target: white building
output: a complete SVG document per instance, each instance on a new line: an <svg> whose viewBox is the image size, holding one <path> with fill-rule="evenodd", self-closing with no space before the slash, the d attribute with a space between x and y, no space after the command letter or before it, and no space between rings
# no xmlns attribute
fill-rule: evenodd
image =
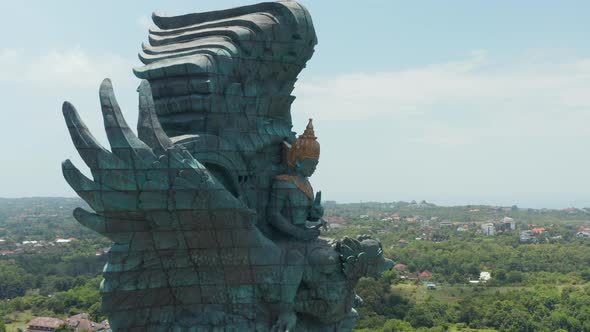
<svg viewBox="0 0 590 332"><path fill-rule="evenodd" d="M489 236L493 236L495 233L495 227L493 223L485 223L481 225L481 227L485 234Z"/></svg>
<svg viewBox="0 0 590 332"><path fill-rule="evenodd" d="M508 217L504 217L502 221L503 223L504 224L508 226L509 227L505 227L505 229L515 230L516 229L516 225L513 218Z"/></svg>
<svg viewBox="0 0 590 332"><path fill-rule="evenodd" d="M491 273L489 272L483 271L479 273L481 274L480 275L479 280L486 282L490 280L491 278Z"/></svg>

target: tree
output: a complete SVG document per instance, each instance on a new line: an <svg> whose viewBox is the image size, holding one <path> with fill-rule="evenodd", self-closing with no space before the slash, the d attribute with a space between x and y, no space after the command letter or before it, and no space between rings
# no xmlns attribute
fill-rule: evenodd
<svg viewBox="0 0 590 332"><path fill-rule="evenodd" d="M391 319L387 321L386 321L383 327L382 331L385 332L412 332L415 330L414 329L411 324L405 321L397 319Z"/></svg>
<svg viewBox="0 0 590 332"><path fill-rule="evenodd" d="M518 271L509 271L506 276L506 280L511 283L519 283L523 281L524 280L524 276L522 272Z"/></svg>
<svg viewBox="0 0 590 332"><path fill-rule="evenodd" d="M103 320L106 318L104 314L101 309L101 306L100 302L96 302L88 309L88 313L90 318L94 321L98 322Z"/></svg>

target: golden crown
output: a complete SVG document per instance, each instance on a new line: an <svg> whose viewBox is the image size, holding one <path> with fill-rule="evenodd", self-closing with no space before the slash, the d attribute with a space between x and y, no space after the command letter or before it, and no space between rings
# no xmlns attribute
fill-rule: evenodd
<svg viewBox="0 0 590 332"><path fill-rule="evenodd" d="M288 165L292 167L294 166L297 160L302 160L306 158L315 158L319 159L320 151L320 145L315 135L313 126L312 119L309 119L307 126L303 134L299 135L299 136L292 145L287 144L287 150L286 157Z"/></svg>

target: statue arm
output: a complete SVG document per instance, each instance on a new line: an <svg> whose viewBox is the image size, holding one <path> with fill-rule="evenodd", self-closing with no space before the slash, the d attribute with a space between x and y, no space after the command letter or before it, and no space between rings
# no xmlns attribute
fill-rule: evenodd
<svg viewBox="0 0 590 332"><path fill-rule="evenodd" d="M305 229L294 226L294 225L281 215L277 213L273 213L271 216L271 224L280 231L285 234L290 235L296 239L306 241L316 239L319 235L319 230L315 229Z"/></svg>

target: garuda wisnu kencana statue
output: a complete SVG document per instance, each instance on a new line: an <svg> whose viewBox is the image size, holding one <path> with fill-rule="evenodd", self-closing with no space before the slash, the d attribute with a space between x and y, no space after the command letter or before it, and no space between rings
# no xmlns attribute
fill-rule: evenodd
<svg viewBox="0 0 590 332"><path fill-rule="evenodd" d="M111 149L107 150L97 142L70 103L64 102L63 112L73 143L90 169L93 179L86 178L70 161L63 162L63 174L68 183L88 204L93 212L78 208L73 214L80 223L112 240L101 288L102 306L114 331L351 331L358 316L353 307L359 300L354 291L357 281L363 276L376 275L393 266L392 261L384 258L380 241L366 236L335 241L319 237L321 228L325 226L320 191L315 195L308 179L318 164L320 149L311 120L303 133L297 137L292 131L290 108L294 98L291 94L297 76L311 57L317 41L310 15L306 9L295 1L280 1L217 11L177 16L152 15L157 28L149 31L149 45L144 45L139 57L145 65L134 72L142 81L139 87L139 117L136 134L128 127L117 103L110 80L103 80L99 92L104 124Z"/></svg>

